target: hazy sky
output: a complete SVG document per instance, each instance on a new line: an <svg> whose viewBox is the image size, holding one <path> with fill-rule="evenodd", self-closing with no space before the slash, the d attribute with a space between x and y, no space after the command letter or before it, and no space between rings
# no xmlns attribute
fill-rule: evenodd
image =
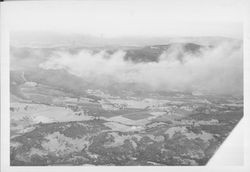
<svg viewBox="0 0 250 172"><path fill-rule="evenodd" d="M104 0L101 1L95 0L94 1L48 2L33 2L29 1L19 2L6 2L3 11L7 17L9 26L11 30L23 30L27 31L31 30L48 31L52 31L65 33L76 33L89 34L97 36L111 37L132 36L221 36L234 37L238 38L242 36L242 24L244 13L242 0L168 0L162 1L158 0L144 1L137 0L137 1L128 0L124 1Z"/></svg>

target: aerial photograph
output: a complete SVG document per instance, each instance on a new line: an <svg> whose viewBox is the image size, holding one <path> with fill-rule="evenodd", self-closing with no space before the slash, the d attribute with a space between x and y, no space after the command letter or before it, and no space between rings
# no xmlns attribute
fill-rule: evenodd
<svg viewBox="0 0 250 172"><path fill-rule="evenodd" d="M10 43L9 47L10 59L10 94L10 166L202 166L207 164L243 116L243 52L242 27L240 23L211 21L204 16L204 21L183 21L177 18L172 20L170 7L166 8L156 4L155 8L158 13L147 15L146 11L149 5L139 8L137 4L127 6L114 3L116 9L104 4L94 5L90 3L82 6L72 6L68 14L53 16L54 13L63 14L63 9L48 8L45 15L40 11L33 10L34 16L24 12L22 17L28 17L22 23L16 22L16 30L10 32ZM47 13L53 17L48 18Z"/></svg>

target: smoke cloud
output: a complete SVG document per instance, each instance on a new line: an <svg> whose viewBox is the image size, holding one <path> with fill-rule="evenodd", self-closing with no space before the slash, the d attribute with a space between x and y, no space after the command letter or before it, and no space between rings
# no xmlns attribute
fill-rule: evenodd
<svg viewBox="0 0 250 172"><path fill-rule="evenodd" d="M242 94L243 88L243 56L242 43L238 41L227 41L208 49L202 49L198 55L196 54L184 53L184 60L180 61L178 56L179 48L174 46L160 55L158 62L136 63L124 60L124 56L126 55L126 51L122 50L118 50L110 54L104 50L97 53L90 50L83 50L76 54L70 54L69 52L59 51L45 62L40 64L40 67L44 69L64 69L73 74L81 77L84 79L99 82L104 82L108 77L113 81L121 83L136 83L146 85L155 90L178 90L182 91L191 90L201 90L218 93L227 94Z"/></svg>

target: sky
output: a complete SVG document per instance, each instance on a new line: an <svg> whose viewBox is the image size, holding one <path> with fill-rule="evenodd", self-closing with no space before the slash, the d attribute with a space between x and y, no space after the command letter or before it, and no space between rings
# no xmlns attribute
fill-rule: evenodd
<svg viewBox="0 0 250 172"><path fill-rule="evenodd" d="M2 14L6 16L6 21L11 30L18 31L48 31L62 33L77 33L105 37L148 36L221 36L237 38L242 38L242 26L244 11L243 0L166 0L165 1L159 0L138 0L134 1L130 0L122 1L107 0L99 1L98 0L90 1L61 1L60 2L54 1L50 2L42 1L26 1L18 2L16 1L3 3Z"/></svg>

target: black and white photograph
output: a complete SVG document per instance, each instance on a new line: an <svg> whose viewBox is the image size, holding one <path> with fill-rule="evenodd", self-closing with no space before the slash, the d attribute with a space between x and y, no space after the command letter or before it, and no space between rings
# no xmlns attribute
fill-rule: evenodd
<svg viewBox="0 0 250 172"><path fill-rule="evenodd" d="M42 3L28 2L18 5L14 2L9 2L8 14L9 38L8 49L8 84L7 99L1 98L2 102L8 99L7 108L3 103L1 107L9 111L1 116L8 116L4 122L9 128L8 143L8 153L5 157L11 167L22 166L206 166L230 135L239 122L245 117L244 108L244 30L242 4L235 1L203 1L193 0L183 1L179 0L153 1L100 1L75 1L64 3Z"/></svg>

